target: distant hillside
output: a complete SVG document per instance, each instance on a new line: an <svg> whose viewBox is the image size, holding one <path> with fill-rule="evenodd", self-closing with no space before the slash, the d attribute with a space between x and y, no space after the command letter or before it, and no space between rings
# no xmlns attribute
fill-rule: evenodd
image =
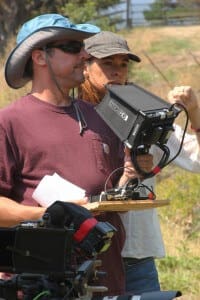
<svg viewBox="0 0 200 300"><path fill-rule="evenodd" d="M180 27L145 27L132 29L128 32L119 32L126 37L133 52L137 53L142 58L142 62L139 65L135 63L132 69L131 74L132 79L138 83L154 92L158 95L165 98L171 86L180 85L191 85L198 93L200 88L199 84L200 72L200 26L188 26ZM162 75L157 71L156 67L161 71ZM147 57L147 56L153 61L153 65Z"/></svg>

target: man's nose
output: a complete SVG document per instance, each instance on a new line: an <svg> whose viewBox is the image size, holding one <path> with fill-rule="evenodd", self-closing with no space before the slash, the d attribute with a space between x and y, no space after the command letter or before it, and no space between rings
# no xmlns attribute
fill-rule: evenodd
<svg viewBox="0 0 200 300"><path fill-rule="evenodd" d="M80 52L80 56L85 60L89 59L90 57L90 56L84 48L82 48Z"/></svg>

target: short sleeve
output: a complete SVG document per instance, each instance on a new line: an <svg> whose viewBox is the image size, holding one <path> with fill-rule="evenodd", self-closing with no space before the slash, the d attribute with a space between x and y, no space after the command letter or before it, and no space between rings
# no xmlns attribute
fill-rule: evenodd
<svg viewBox="0 0 200 300"><path fill-rule="evenodd" d="M0 128L0 195L5 196L9 196L11 192L14 181L16 166L14 157L11 144L3 127L1 125Z"/></svg>

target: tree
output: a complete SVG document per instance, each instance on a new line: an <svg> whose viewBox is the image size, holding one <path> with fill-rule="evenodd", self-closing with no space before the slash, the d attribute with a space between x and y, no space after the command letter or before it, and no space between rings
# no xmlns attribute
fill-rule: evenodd
<svg viewBox="0 0 200 300"><path fill-rule="evenodd" d="M160 0L156 0L154 3L150 4L150 9L144 11L144 15L145 19L149 21L150 20L157 20L164 19L165 17L165 11L168 5L168 7L169 7L168 3L166 3L170 1Z"/></svg>
<svg viewBox="0 0 200 300"><path fill-rule="evenodd" d="M70 1L65 5L64 5L62 9L62 13L66 15L69 15L70 17L74 22L74 23L89 22L94 24L98 26L102 29L105 30L109 28L109 29L114 31L116 29L115 28L112 23L115 23L113 18L111 19L108 17L103 17L102 14L102 10L105 10L111 6L112 6L120 2L120 0L105 0L101 1L85 0L73 0L75 1Z"/></svg>
<svg viewBox="0 0 200 300"><path fill-rule="evenodd" d="M120 2L120 0L103 0L99 1L85 0L68 0L70 1L62 0L0 0L0 42L1 46L0 49L2 52L7 43L8 38L17 33L19 26L32 17L33 17L42 13L61 13L69 16L74 22L81 23L87 22L89 21L94 23L100 25L102 24L103 28L110 26L110 22L108 18L106 18L101 22L98 15L101 9L106 9L111 6Z"/></svg>
<svg viewBox="0 0 200 300"><path fill-rule="evenodd" d="M185 0L156 0L154 3L150 4L150 9L144 11L144 15L146 20L150 21L155 20L164 20L166 23L168 19L177 19L175 18L183 19L188 16L189 17L193 17L195 18L198 14L199 16L198 9L200 5L200 0L189 0L191 1Z"/></svg>
<svg viewBox="0 0 200 300"><path fill-rule="evenodd" d="M0 3L0 40L1 46L0 50L3 51L7 43L8 38L12 36L12 35L16 35L19 26L27 20L36 15L46 12L58 12L60 7L64 6L65 0L53 0L55 1L47 0L1 0Z"/></svg>

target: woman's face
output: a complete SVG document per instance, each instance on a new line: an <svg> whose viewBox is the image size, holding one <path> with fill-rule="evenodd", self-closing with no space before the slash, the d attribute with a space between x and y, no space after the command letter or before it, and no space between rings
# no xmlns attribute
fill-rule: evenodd
<svg viewBox="0 0 200 300"><path fill-rule="evenodd" d="M84 74L85 76L98 91L103 94L105 93L105 85L108 84L125 84L127 80L128 72L128 68L129 60L128 55L120 54L116 54L118 55L114 55L104 58L100 59L94 58L90 59L86 64Z"/></svg>

